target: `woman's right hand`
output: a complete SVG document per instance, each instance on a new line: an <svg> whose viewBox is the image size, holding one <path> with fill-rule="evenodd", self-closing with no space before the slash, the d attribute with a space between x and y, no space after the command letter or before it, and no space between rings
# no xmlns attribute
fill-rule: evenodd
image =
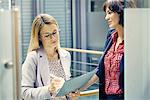
<svg viewBox="0 0 150 100"><path fill-rule="evenodd" d="M80 91L78 90L76 91L68 94L68 96L69 96L71 100L78 100L78 98L80 95Z"/></svg>
<svg viewBox="0 0 150 100"><path fill-rule="evenodd" d="M54 77L49 85L49 89L48 87L50 93L52 93L52 94L57 92L63 85L65 81L63 78L59 77Z"/></svg>
<svg viewBox="0 0 150 100"><path fill-rule="evenodd" d="M85 90L90 86L96 82L99 81L99 78L95 73L90 80L82 87L78 90L83 91Z"/></svg>

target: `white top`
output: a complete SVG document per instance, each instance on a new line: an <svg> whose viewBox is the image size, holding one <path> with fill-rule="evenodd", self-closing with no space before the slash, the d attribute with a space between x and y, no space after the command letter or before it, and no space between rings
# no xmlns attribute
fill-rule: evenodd
<svg viewBox="0 0 150 100"><path fill-rule="evenodd" d="M49 70L50 74L52 74L58 77L60 77L64 79L65 81L66 79L66 78L64 70L61 64L60 58L59 60L49 61Z"/></svg>
<svg viewBox="0 0 150 100"><path fill-rule="evenodd" d="M49 72L50 76L51 74L55 76L63 78L65 81L66 78L64 70L61 64L60 58L59 60L57 60L49 61ZM56 97L50 99L52 100L66 100L66 97L64 96L62 97ZM51 76L49 81L48 79L49 82L51 82L52 78ZM56 95L55 93L54 95Z"/></svg>

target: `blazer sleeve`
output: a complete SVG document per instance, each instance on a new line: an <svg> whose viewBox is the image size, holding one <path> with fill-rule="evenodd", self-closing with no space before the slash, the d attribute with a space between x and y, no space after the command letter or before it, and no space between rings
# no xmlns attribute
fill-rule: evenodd
<svg viewBox="0 0 150 100"><path fill-rule="evenodd" d="M111 38L112 33L116 30L112 28L111 27L108 31L108 32L105 43L104 47L104 51L105 50Z"/></svg>
<svg viewBox="0 0 150 100"><path fill-rule="evenodd" d="M99 78L100 76L100 75L99 72L100 74L99 68L98 66L96 69L96 74Z"/></svg>
<svg viewBox="0 0 150 100"><path fill-rule="evenodd" d="M111 39L111 37L112 33L116 30L112 28L111 27L108 31L108 32L105 43L104 47L104 51L105 50L108 44ZM102 59L103 55L102 57L101 55L98 67L96 69L96 74L99 78L100 76L100 66L102 63Z"/></svg>
<svg viewBox="0 0 150 100"><path fill-rule="evenodd" d="M22 74L21 89L21 94L23 99L28 100L37 100L50 99L50 94L48 90L48 86L39 87L35 87L36 79L36 73L37 67L36 69L37 63L37 54L35 50L34 52L32 52L28 54L24 63L22 66Z"/></svg>

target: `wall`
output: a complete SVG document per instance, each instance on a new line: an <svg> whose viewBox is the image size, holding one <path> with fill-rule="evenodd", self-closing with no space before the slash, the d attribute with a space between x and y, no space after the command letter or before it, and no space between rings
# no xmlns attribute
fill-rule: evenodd
<svg viewBox="0 0 150 100"><path fill-rule="evenodd" d="M124 27L125 41L125 95L126 100L149 100L150 98L150 73L149 75L150 69L150 31L149 27L150 23L150 9L143 8L139 9L138 8L134 9L126 9L125 12L125 20L124 18L125 23Z"/></svg>

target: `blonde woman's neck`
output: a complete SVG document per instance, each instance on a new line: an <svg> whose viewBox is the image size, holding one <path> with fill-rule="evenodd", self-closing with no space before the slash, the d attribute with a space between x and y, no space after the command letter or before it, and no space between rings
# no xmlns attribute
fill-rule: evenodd
<svg viewBox="0 0 150 100"><path fill-rule="evenodd" d="M46 48L43 50L45 50L47 57L49 61L52 60L50 61L54 60L58 60L58 53L56 49L52 49Z"/></svg>

